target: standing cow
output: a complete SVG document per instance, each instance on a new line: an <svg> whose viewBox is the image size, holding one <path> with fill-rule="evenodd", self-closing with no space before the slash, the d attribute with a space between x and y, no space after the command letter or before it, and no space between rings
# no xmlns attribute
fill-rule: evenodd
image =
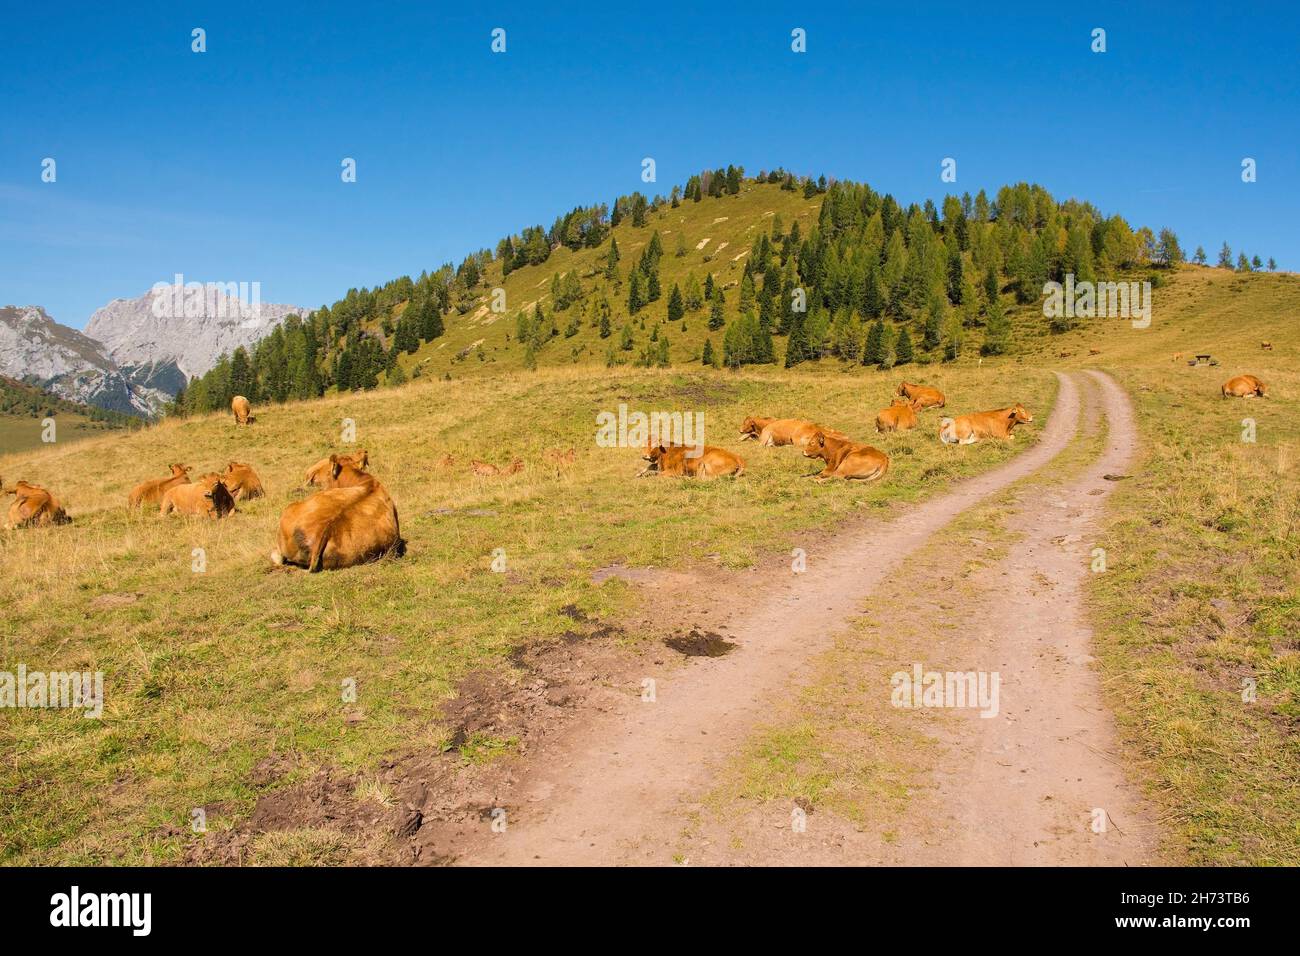
<svg viewBox="0 0 1300 956"><path fill-rule="evenodd" d="M237 395L232 398L231 407L237 425L247 425L256 421L256 417L251 414L251 405L247 398L241 395Z"/></svg>

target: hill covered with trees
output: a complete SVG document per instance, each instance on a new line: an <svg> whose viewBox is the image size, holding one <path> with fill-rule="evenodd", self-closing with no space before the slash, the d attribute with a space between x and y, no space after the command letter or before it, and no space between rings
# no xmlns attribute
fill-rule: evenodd
<svg viewBox="0 0 1300 956"><path fill-rule="evenodd" d="M1046 281L1154 278L1185 260L1178 238L1170 229L1133 228L1120 214L1106 215L1086 201L1056 199L1040 186L1023 183L905 206L865 184L799 177L780 169L748 178L741 167L702 171L663 197L636 193L559 215L549 228L532 225L461 261L372 289L355 289L303 320L292 316L249 351L239 349L179 395L173 410L181 414L226 408L235 393L266 403L397 384L425 375L454 376L543 364L726 365L835 361L888 367L1000 354L1014 348L1016 331L1065 332L1081 320L1035 314ZM1252 270L1243 254L1235 268Z"/></svg>

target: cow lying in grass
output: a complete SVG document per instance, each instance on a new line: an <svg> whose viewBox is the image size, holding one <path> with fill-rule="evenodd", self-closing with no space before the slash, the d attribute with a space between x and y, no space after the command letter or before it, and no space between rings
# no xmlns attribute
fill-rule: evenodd
<svg viewBox="0 0 1300 956"><path fill-rule="evenodd" d="M896 391L896 396L905 398L914 403L917 410L933 407L941 408L945 406L946 400L944 393L936 389L911 383L902 382Z"/></svg>
<svg viewBox="0 0 1300 956"><path fill-rule="evenodd" d="M264 496L265 492L261 481L255 470L248 464L231 461L221 477L224 484L236 501L242 501Z"/></svg>
<svg viewBox="0 0 1300 956"><path fill-rule="evenodd" d="M1229 380L1221 386L1222 397L1266 397L1266 386L1261 380L1252 375L1240 375Z"/></svg>
<svg viewBox="0 0 1300 956"><path fill-rule="evenodd" d="M318 461L306 471L305 480L305 485L329 488L336 486L335 465L340 464L348 466L359 472L364 472L368 465L368 452L364 449L354 453L341 455L331 455Z"/></svg>
<svg viewBox="0 0 1300 956"><path fill-rule="evenodd" d="M20 480L14 485L2 491L3 494L15 496L15 500L8 510L5 529L14 529L55 525L65 525L71 523L71 519L53 495L45 488Z"/></svg>
<svg viewBox="0 0 1300 956"><path fill-rule="evenodd" d="M890 407L879 412L876 418L875 425L877 432L892 432L909 430L916 427L918 420L916 412L920 408L915 401L904 398L895 398Z"/></svg>
<svg viewBox="0 0 1300 956"><path fill-rule="evenodd" d="M649 446L643 459L648 463L636 477L655 475L686 477L710 478L730 475L738 477L744 474L745 462L738 456L724 449L706 445L693 447L660 444L656 446ZM698 449L700 454L693 455Z"/></svg>
<svg viewBox="0 0 1300 956"><path fill-rule="evenodd" d="M201 476L197 482L175 485L167 490L160 502L159 516L176 515L208 517L218 519L234 511L234 499L218 474L210 473Z"/></svg>
<svg viewBox="0 0 1300 956"><path fill-rule="evenodd" d="M190 482L188 474L192 467L177 463L170 465L171 475L166 478L152 479L141 483L134 487L128 497L128 508L132 509L146 505L154 505L159 503L168 489L177 485Z"/></svg>
<svg viewBox="0 0 1300 956"><path fill-rule="evenodd" d="M474 475L481 477L495 477L505 475L513 475L523 470L524 466L523 460L517 457L507 466L502 468L490 463L475 459L471 460L471 470Z"/></svg>
<svg viewBox="0 0 1300 956"><path fill-rule="evenodd" d="M289 505L281 515L278 533L278 548L271 553L273 564L301 566L311 572L344 568L378 559L390 553L400 556L405 553L405 542L401 539L397 509L381 483L371 475L364 475L362 481L354 486L334 488L318 492L306 499Z"/></svg>
<svg viewBox="0 0 1300 956"><path fill-rule="evenodd" d="M825 462L824 470L811 476L820 482L835 477L853 480L871 481L880 479L887 473L890 462L886 454L870 446L833 436L819 431L804 449L804 457L821 460Z"/></svg>
<svg viewBox="0 0 1300 956"><path fill-rule="evenodd" d="M1000 438L1006 440L1014 440L1013 429L1018 424L1031 423L1033 419L1020 403L1007 408L969 414L940 420L939 436L942 442L953 444L971 444L983 438Z"/></svg>
<svg viewBox="0 0 1300 956"><path fill-rule="evenodd" d="M827 429L807 420L762 418L750 417L743 423L740 436L742 440L756 440L765 447L792 445L803 448L816 432L821 431L845 439L843 434L833 429Z"/></svg>

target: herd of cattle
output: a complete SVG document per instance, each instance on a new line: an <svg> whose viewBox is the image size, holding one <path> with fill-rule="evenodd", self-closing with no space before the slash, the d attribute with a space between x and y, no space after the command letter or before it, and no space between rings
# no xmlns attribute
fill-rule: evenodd
<svg viewBox="0 0 1300 956"><path fill-rule="evenodd" d="M316 571L341 568L405 552L396 506L383 485L368 471L369 457L365 450L350 454L332 454L316 462L305 473L304 482L314 493L287 506L280 517L277 547L271 554L272 562ZM222 518L235 510L236 502L262 497L266 490L252 465L231 460L223 472L210 472L191 482L189 465L171 464L169 476L145 481L132 489L126 503L132 511L155 505L160 513ZM820 481L836 478L871 481L884 477L890 466L889 456L874 447L853 441L841 432L805 420L750 417L743 422L740 438L768 447L788 445L799 448L808 459L821 459L824 469L810 476ZM645 466L637 477L653 475L706 478L744 475L745 463L737 454L714 446L695 447L664 443L646 446ZM969 444L985 438L1014 439L1014 427L1034 420L1021 404L1010 407L939 419L938 436L946 444ZM50 490L23 480L7 488L0 477L0 493L16 497L7 514L6 529L69 524L72 520ZM946 407L945 395L937 389L905 382L899 386L889 407L880 411L874 424L879 433L906 431L918 426L918 412ZM1266 385L1253 375L1240 375L1221 385L1222 397L1266 397ZM523 469L521 458L501 467L473 458L470 471L478 477L511 475ZM231 408L238 426L256 422L246 397L235 396ZM547 462L560 467L575 462L576 450L547 452ZM445 454L436 464L450 468L456 460Z"/></svg>

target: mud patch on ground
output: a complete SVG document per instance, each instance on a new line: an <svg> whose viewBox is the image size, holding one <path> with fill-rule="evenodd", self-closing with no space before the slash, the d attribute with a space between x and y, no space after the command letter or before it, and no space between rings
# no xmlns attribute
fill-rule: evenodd
<svg viewBox="0 0 1300 956"><path fill-rule="evenodd" d="M675 635L665 639L663 643L669 648L686 657L722 657L739 646L716 632L704 632L693 628L689 633Z"/></svg>

